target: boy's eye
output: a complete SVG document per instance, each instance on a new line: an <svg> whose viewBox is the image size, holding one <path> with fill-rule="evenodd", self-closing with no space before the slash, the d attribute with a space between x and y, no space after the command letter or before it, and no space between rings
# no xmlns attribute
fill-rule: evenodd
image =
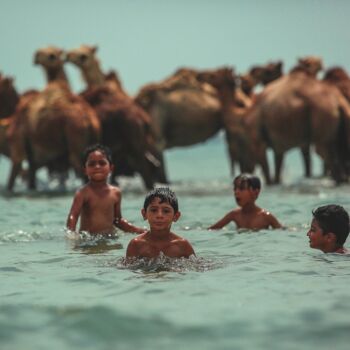
<svg viewBox="0 0 350 350"><path fill-rule="evenodd" d="M102 166L100 167L107 165L107 161L103 160L99 160L101 161L88 161L87 164L88 167L95 167L97 165Z"/></svg>

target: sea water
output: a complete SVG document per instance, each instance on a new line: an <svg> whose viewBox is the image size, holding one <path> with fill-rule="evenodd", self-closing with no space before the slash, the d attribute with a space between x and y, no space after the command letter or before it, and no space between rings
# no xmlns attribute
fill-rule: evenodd
<svg viewBox="0 0 350 350"><path fill-rule="evenodd" d="M9 164L5 159L1 159L0 271L1 277L0 300L0 350L125 349L326 349L348 349L350 337L350 301L349 297L350 257L345 255L327 254L309 248L307 235L312 209L325 203L338 203L350 209L349 186L335 187L330 179L320 178L321 164L314 156L314 172L317 176L310 180L303 179L299 151L292 151L287 157L283 175L283 185L263 188L257 204L271 211L287 228L261 231L237 230L232 223L222 230L208 232L207 228L235 206L226 152L222 138L218 137L203 145L165 152L171 186L177 193L182 217L173 226L173 231L191 241L197 257L173 260L163 257L151 262L141 260L125 266L124 260L127 244L134 235L120 232L117 239L83 237L74 240L64 230L65 222L78 181L71 177L66 191L58 190L54 183L48 184L44 170L39 172L39 191L29 193L19 180L15 196L8 196L4 190ZM122 210L123 216L136 225L145 226L140 214L145 192L139 178L120 180L123 191Z"/></svg>

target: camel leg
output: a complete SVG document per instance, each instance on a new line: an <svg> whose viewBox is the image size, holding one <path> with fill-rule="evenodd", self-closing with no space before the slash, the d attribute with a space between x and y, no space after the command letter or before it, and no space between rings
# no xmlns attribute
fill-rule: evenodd
<svg viewBox="0 0 350 350"><path fill-rule="evenodd" d="M37 168L35 164L31 163L29 163L29 167L28 176L29 174L28 183L28 188L31 190L35 190L36 188L36 170Z"/></svg>
<svg viewBox="0 0 350 350"><path fill-rule="evenodd" d="M21 162L19 163L12 163L11 169L7 185L7 189L12 192L14 187L15 181L22 168L21 166Z"/></svg>
<svg viewBox="0 0 350 350"><path fill-rule="evenodd" d="M267 185L271 185L272 183L268 161L265 147L261 147L255 150L256 156L258 163L261 167L263 173L264 179L265 177L265 182Z"/></svg>
<svg viewBox="0 0 350 350"><path fill-rule="evenodd" d="M282 153L274 152L275 171L275 178L274 183L276 184L280 184L281 180L281 171L283 163L284 154Z"/></svg>
<svg viewBox="0 0 350 350"><path fill-rule="evenodd" d="M154 177L156 181L161 183L164 184L168 184L169 182L166 173L165 168L165 164L163 154L162 152L157 152L157 154L155 158L150 152L146 152L146 156L149 161L154 169L155 173Z"/></svg>
<svg viewBox="0 0 350 350"><path fill-rule="evenodd" d="M311 176L311 164L310 149L309 145L306 145L301 147L302 156L304 164L305 173L305 177L310 178Z"/></svg>

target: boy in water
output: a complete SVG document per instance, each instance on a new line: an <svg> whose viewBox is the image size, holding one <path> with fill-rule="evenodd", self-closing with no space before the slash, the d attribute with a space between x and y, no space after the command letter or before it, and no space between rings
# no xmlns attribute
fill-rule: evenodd
<svg viewBox="0 0 350 350"><path fill-rule="evenodd" d="M240 207L229 212L215 224L209 227L209 229L220 229L232 221L235 222L237 228L243 228L256 230L270 228L268 227L277 228L281 228L282 226L274 216L269 212L255 205L255 202L259 195L261 188L261 184L260 179L256 176L248 174L241 174L234 179L233 184L234 195L237 203Z"/></svg>
<svg viewBox="0 0 350 350"><path fill-rule="evenodd" d="M343 254L348 252L343 246L349 234L349 215L342 206L332 204L319 207L316 210L312 211L313 217L309 231L307 233L309 240L310 248L319 249L325 253L338 253Z"/></svg>
<svg viewBox="0 0 350 350"><path fill-rule="evenodd" d="M127 248L126 258L136 257L139 258L154 258L159 256L161 252L165 255L172 258L178 258L183 257L188 258L192 255L196 255L190 243L185 239L175 234L170 231L173 222L177 221L181 214L178 210L178 202L175 193L168 188L156 188L148 193L145 199L143 208L141 211L143 218L148 221L150 227L149 231L141 234L131 240Z"/></svg>
<svg viewBox="0 0 350 350"><path fill-rule="evenodd" d="M124 231L128 232L143 233L145 230L132 225L122 218L121 209L121 200L122 198L121 191L118 187L112 186L107 183L109 175L113 170L111 155L110 151L107 147L97 144L91 146L86 149L84 157L84 171L88 179L88 183L76 192L71 209L69 213L66 226L69 230L75 231L77 222L80 216L80 231L86 231L92 234L112 235L116 233L114 225Z"/></svg>

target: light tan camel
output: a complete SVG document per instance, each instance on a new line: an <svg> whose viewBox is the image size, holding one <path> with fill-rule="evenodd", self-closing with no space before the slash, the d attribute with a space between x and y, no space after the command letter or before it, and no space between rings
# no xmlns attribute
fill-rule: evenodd
<svg viewBox="0 0 350 350"><path fill-rule="evenodd" d="M193 145L205 141L216 134L222 127L222 117L221 104L216 91L213 87L206 83L198 82L197 77L198 71L186 68L177 71L173 75L161 82L146 85L140 91L134 99L152 116L154 126L156 131L158 146L162 149L167 149L175 147Z"/></svg>
<svg viewBox="0 0 350 350"><path fill-rule="evenodd" d="M21 100L18 106L14 117L14 121L8 133L10 141L10 151L12 166L7 189L12 190L23 160L28 160L29 166L29 188L36 189L36 169L41 166L46 166L52 170L65 171L68 166L72 166L76 173L82 176L82 168L81 159L84 149L92 143L98 141L100 132L100 123L93 109L80 97L73 94L70 90L63 68L62 50L54 47L49 47L36 51L35 56L35 62L43 67L47 77L48 83L44 90L38 93L30 94Z"/></svg>
<svg viewBox="0 0 350 350"><path fill-rule="evenodd" d="M96 111L101 121L102 129L102 142L111 149L115 170L113 177L120 175L133 175L135 171L140 174L147 188L152 188L156 181L165 183L167 180L165 174L162 152L156 148L151 122L151 117L130 98L123 89L119 80L113 73L106 75L102 72L99 61L96 56L97 47L83 46L67 52L66 60L72 63L81 69L82 75L87 85L87 90L81 94L93 107Z"/></svg>

